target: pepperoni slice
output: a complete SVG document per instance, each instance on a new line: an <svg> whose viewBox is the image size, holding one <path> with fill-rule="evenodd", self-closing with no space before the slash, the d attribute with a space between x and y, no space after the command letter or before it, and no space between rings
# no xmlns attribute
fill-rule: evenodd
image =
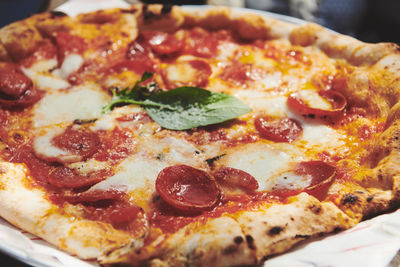
<svg viewBox="0 0 400 267"><path fill-rule="evenodd" d="M151 58L149 49L147 47L136 41L132 41L128 46L126 57L127 60L124 60L118 63L111 67L110 72L115 72L120 73L121 71L130 70L142 75L145 71L150 72L154 72L154 62Z"/></svg>
<svg viewBox="0 0 400 267"><path fill-rule="evenodd" d="M68 202L73 204L80 203L91 203L106 200L117 200L121 199L124 194L123 192L116 190L109 190L105 191L101 190L90 190L92 191L87 191L80 193L72 195L64 195L63 198Z"/></svg>
<svg viewBox="0 0 400 267"><path fill-rule="evenodd" d="M336 116L341 114L347 104L346 98L340 93L336 91L332 90L325 91L319 91L318 93L321 97L325 99L331 104L332 108L330 109L324 109L314 108L310 106L302 100L298 92L291 94L288 98L287 103L290 108L298 112L303 115L308 116L312 118L316 116L321 116L319 117L328 116Z"/></svg>
<svg viewBox="0 0 400 267"><path fill-rule="evenodd" d="M164 201L176 208L182 210L207 210L215 205L219 197L220 191L215 181L207 172L185 165L175 165L163 169L159 174L156 181L156 190Z"/></svg>
<svg viewBox="0 0 400 267"><path fill-rule="evenodd" d="M294 141L299 138L302 134L303 130L301 124L297 120L289 118L275 119L270 117L262 116L264 117L259 117L255 119L255 127L259 133L262 138L272 141L277 142L285 142L290 143Z"/></svg>
<svg viewBox="0 0 400 267"><path fill-rule="evenodd" d="M136 41L132 41L128 46L126 57L129 60L135 60L144 61L148 60L149 56L149 50L144 46L140 43Z"/></svg>
<svg viewBox="0 0 400 267"><path fill-rule="evenodd" d="M64 188L80 188L93 185L103 180L106 175L106 171L101 171L89 173L89 174L85 176L77 173L72 169L65 167L58 167L51 172L48 177L49 183L57 187Z"/></svg>
<svg viewBox="0 0 400 267"><path fill-rule="evenodd" d="M336 174L336 167L332 165L322 161L310 161L308 162L302 162L298 164L295 170L295 173L303 176L310 175L312 179L310 185L304 191L320 199L323 199L323 197L326 193Z"/></svg>
<svg viewBox="0 0 400 267"><path fill-rule="evenodd" d="M183 46L183 42L172 35L167 33L162 32L148 31L143 31L141 34L141 38L143 38L149 45L154 52L160 55L168 55L177 52L181 50Z"/></svg>
<svg viewBox="0 0 400 267"><path fill-rule="evenodd" d="M247 192L251 192L257 190L259 186L257 180L253 176L246 172L242 170L229 167L221 167L213 173L213 175L217 182L222 188L226 188L231 191L237 189L242 190Z"/></svg>
<svg viewBox="0 0 400 267"><path fill-rule="evenodd" d="M66 55L69 54L73 53L82 54L85 50L87 46L87 45L84 39L78 36L70 34L70 33L59 31L54 34L54 37L58 47L58 55L59 65L63 62Z"/></svg>
<svg viewBox="0 0 400 267"><path fill-rule="evenodd" d="M148 59L144 61L140 60L124 60L112 66L109 70L110 73L120 73L124 71L132 71L140 75L141 75L145 72L153 72L154 70L154 65L152 60Z"/></svg>
<svg viewBox="0 0 400 267"><path fill-rule="evenodd" d="M78 129L78 130L70 126L60 135L57 136L52 139L52 143L59 148L64 149L74 154L82 157L82 160L85 160L91 156L98 151L100 144L100 139L95 133L82 130Z"/></svg>
<svg viewBox="0 0 400 267"><path fill-rule="evenodd" d="M190 32L184 49L186 53L196 56L200 57L209 58L217 54L218 48L219 40L216 35L208 32L200 28L193 28ZM222 35L217 35L220 36Z"/></svg>
<svg viewBox="0 0 400 267"><path fill-rule="evenodd" d="M3 107L7 108L22 107L26 107L35 103L41 98L40 92L34 87L32 82L23 72L19 70L18 66L12 63L2 63L0 67L0 103Z"/></svg>

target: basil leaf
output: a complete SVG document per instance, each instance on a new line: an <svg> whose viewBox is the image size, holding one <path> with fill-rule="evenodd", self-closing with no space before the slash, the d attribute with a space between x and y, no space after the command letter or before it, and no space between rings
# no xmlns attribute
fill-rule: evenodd
<svg viewBox="0 0 400 267"><path fill-rule="evenodd" d="M144 108L151 117L155 121L164 128L175 130L184 130L223 122L247 113L252 110L238 99L230 95L219 93L214 93L198 87L181 87L169 91L161 92L155 94L149 97L152 102L159 103L169 107L170 108L160 108L156 106L144 104Z"/></svg>
<svg viewBox="0 0 400 267"><path fill-rule="evenodd" d="M145 72L140 80L131 88L126 88L122 90L115 89L111 89L113 96L111 102L103 108L103 112L108 112L116 106L131 104L143 106L151 118L161 126L168 129L177 130L182 130L191 129L196 127L219 123L235 118L251 111L251 109L238 99L232 96L221 93L216 93L197 87L181 87L165 92L160 91L156 83L150 83L144 86L140 84L150 78L153 74Z"/></svg>

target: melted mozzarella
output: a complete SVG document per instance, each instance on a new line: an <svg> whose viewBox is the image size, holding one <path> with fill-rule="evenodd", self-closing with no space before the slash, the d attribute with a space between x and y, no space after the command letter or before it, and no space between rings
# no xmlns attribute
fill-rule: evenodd
<svg viewBox="0 0 400 267"><path fill-rule="evenodd" d="M93 119L101 116L102 112L102 107L106 105L110 101L110 97L105 92L93 85L89 84L86 84L81 86L75 87L67 91L62 91L48 92L41 100L38 105L35 105L33 123L34 121L34 127L38 127L65 122L71 122L77 119Z"/></svg>
<svg viewBox="0 0 400 267"><path fill-rule="evenodd" d="M107 169L109 168L109 163L105 161L98 161L94 159L90 159L84 162L75 162L68 165L69 168L75 169L78 173L82 175L86 175L92 172Z"/></svg>
<svg viewBox="0 0 400 267"><path fill-rule="evenodd" d="M308 105L313 108L328 110L332 108L332 105L326 100L319 95L316 91L310 90L303 90L299 92L298 92L301 99Z"/></svg>
<svg viewBox="0 0 400 267"><path fill-rule="evenodd" d="M312 178L312 176L310 175L301 176L296 174L292 171L287 171L289 172L284 172L284 173L275 177L274 181L275 185L274 184L273 189L291 189L289 190L303 189L307 187L311 184Z"/></svg>
<svg viewBox="0 0 400 267"><path fill-rule="evenodd" d="M198 72L199 72L197 69L193 68L191 64L188 62L183 62L185 61L181 62L178 62L172 65L168 65L166 69L166 71L167 77L169 81L174 83L178 82L185 83L189 83L193 81L197 80Z"/></svg>
<svg viewBox="0 0 400 267"><path fill-rule="evenodd" d="M172 137L168 137L157 139L153 136L144 138L138 141L138 147L139 153L133 154L121 162L115 169L115 175L99 183L90 190L116 188L125 191L133 191L139 189L147 189L154 190L154 183L160 171L165 167L180 164L186 164L198 168L207 168L204 154L197 154L198 149L192 144L181 138Z"/></svg>
<svg viewBox="0 0 400 267"><path fill-rule="evenodd" d="M70 85L67 81L66 81L61 78L55 76L51 74L41 73L30 69L26 69L22 68L23 71L25 75L29 77L37 87L41 89L58 90L65 89L71 86Z"/></svg>
<svg viewBox="0 0 400 267"><path fill-rule="evenodd" d="M60 71L60 75L62 78L66 78L70 75L76 71L82 66L84 61L82 57L80 55L76 54L70 54L66 56L61 66Z"/></svg>
<svg viewBox="0 0 400 267"><path fill-rule="evenodd" d="M135 154L126 159L120 164L119 164L115 170L115 175L114 175L92 187L91 190L106 190L112 188L128 192L136 190L142 188L150 188L152 191L154 188L154 184L158 174L162 169L168 166L168 164L157 159L144 154L143 152L139 154Z"/></svg>
<svg viewBox="0 0 400 267"><path fill-rule="evenodd" d="M56 58L52 58L54 59L39 60L41 61L35 62L31 67L30 65L29 69L36 72L46 72L52 69L57 67L58 62Z"/></svg>
<svg viewBox="0 0 400 267"><path fill-rule="evenodd" d="M282 147L278 148L268 144L259 142L259 143L250 144L232 149L225 152L227 154L218 161L218 164L242 170L254 176L258 182L259 186L259 190L271 190L274 183L272 177L287 169L291 162L300 161L302 158L298 150L291 149L292 151Z"/></svg>
<svg viewBox="0 0 400 267"><path fill-rule="evenodd" d="M303 126L303 135L302 140L307 141L310 145L327 144L330 146L335 146L335 147L344 145L344 140L345 136L328 126L322 124L312 123L305 123L301 126Z"/></svg>
<svg viewBox="0 0 400 267"><path fill-rule="evenodd" d="M66 163L77 162L82 160L81 156L74 154L70 152L57 147L51 142L53 138L63 133L64 128L59 126L52 126L51 128L43 129L36 136L33 143L33 148L35 153L39 158L50 159L56 159L61 162Z"/></svg>

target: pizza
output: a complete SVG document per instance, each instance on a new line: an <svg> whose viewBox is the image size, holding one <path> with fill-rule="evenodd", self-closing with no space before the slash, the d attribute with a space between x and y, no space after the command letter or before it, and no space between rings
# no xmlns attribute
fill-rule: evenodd
<svg viewBox="0 0 400 267"><path fill-rule="evenodd" d="M400 197L400 120L400 56L398 46L390 43L367 44L350 37L334 33L314 24L297 25L221 7L192 11L166 5L135 5L128 8L107 9L70 17L60 12L44 12L0 29L0 215L12 224L44 239L63 250L105 264L164 266L233 266L259 264L271 257L285 252L302 241L347 229L363 220L398 208Z"/></svg>

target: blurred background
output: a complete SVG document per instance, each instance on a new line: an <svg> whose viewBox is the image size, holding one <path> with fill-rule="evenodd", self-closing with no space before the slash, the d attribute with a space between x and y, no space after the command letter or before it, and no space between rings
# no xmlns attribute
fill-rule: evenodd
<svg viewBox="0 0 400 267"><path fill-rule="evenodd" d="M368 42L394 42L400 44L400 0L289 0L176 0L172 1L152 0L144 0L145 3L163 3L183 5L192 4L200 4L223 5L251 8L268 11L291 16L318 23L324 26L341 33L351 35L361 40ZM4 26L13 21L25 18L34 13L51 10L67 1L65 0L0 0L0 27ZM127 0L127 2L134 3L138 3L138 0Z"/></svg>
<svg viewBox="0 0 400 267"><path fill-rule="evenodd" d="M365 42L394 42L400 45L400 0L288 0L182 0L168 1L144 0L145 3L157 3L185 5L199 4L222 5L251 8L268 11L299 18L305 20L315 22L333 30L344 34L351 35ZM0 0L0 28L14 21L25 18L35 13L51 10L67 1L65 0ZM0 252L0 266L26 267L27 265L12 258ZM138 0L125 0L131 3L138 3Z"/></svg>

